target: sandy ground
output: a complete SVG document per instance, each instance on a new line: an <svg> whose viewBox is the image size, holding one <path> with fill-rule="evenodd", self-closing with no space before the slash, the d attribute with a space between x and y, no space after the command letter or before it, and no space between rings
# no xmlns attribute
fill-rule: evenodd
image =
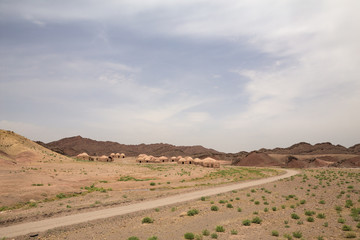
<svg viewBox="0 0 360 240"><path fill-rule="evenodd" d="M12 237L25 234L44 231L57 227L67 226L79 223L100 219L137 212L139 211L151 209L193 200L201 198L203 196L210 196L228 192L235 190L252 187L271 182L297 174L299 172L292 170L286 170L286 173L282 175L240 183L217 187L180 194L173 196L145 202L118 207L78 214L50 219L46 219L41 221L26 223L8 227L6 228L0 228L0 235L5 236Z"/></svg>
<svg viewBox="0 0 360 240"><path fill-rule="evenodd" d="M132 236L136 236L141 240L156 236L160 239L184 239L184 233L191 232L197 235L201 235L203 230L207 229L212 234L217 234L219 239L296 239L296 232L301 235L301 239L346 239L352 236L359 240L360 235L359 216L350 216L352 208L357 208L360 213L360 169L308 169L293 177L260 186L208 197L203 200L199 199L185 203L148 210L118 217L114 217L57 229L41 234L33 239L127 239ZM249 226L244 226L243 221L247 219L252 220L258 216L261 220L260 224L253 223ZM191 209L197 209L199 213L193 216L187 216L187 211ZM143 217L149 217L153 219L154 223L142 223ZM226 232L216 232L216 226L223 226ZM198 239L214 239L210 236L198 236ZM213 205L219 207L218 211L210 211ZM279 237L271 235L273 231L277 231ZM28 235L16 239L31 239ZM307 217L308 212L313 215ZM344 231L350 228L350 231Z"/></svg>

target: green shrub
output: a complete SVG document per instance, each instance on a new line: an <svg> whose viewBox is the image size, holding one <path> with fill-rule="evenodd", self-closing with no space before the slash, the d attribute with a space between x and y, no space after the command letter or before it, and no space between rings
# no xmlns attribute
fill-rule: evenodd
<svg viewBox="0 0 360 240"><path fill-rule="evenodd" d="M256 217L252 219L252 223L259 224L262 222L262 219L258 217Z"/></svg>
<svg viewBox="0 0 360 240"><path fill-rule="evenodd" d="M324 213L319 213L318 215L317 213L317 218L321 219L325 219L326 217Z"/></svg>
<svg viewBox="0 0 360 240"><path fill-rule="evenodd" d="M158 237L154 236L151 237L146 240L158 240Z"/></svg>
<svg viewBox="0 0 360 240"><path fill-rule="evenodd" d="M308 217L307 220L309 222L314 222L314 218L312 217Z"/></svg>
<svg viewBox="0 0 360 240"><path fill-rule="evenodd" d="M217 225L215 229L216 231L217 232L225 232L225 228L223 226L218 225L218 227Z"/></svg>
<svg viewBox="0 0 360 240"><path fill-rule="evenodd" d="M233 205L229 203L228 203L226 207L229 208L233 208Z"/></svg>
<svg viewBox="0 0 360 240"><path fill-rule="evenodd" d="M288 240L292 240L293 239L291 235L287 234L285 234L282 236Z"/></svg>
<svg viewBox="0 0 360 240"><path fill-rule="evenodd" d="M209 230L205 229L202 231L202 234L205 236L209 236L210 234Z"/></svg>
<svg viewBox="0 0 360 240"><path fill-rule="evenodd" d="M301 238L302 237L302 233L299 231L294 232L292 233L293 237L297 238Z"/></svg>
<svg viewBox="0 0 360 240"><path fill-rule="evenodd" d="M356 238L356 234L352 232L350 232L346 234L345 237L346 238Z"/></svg>
<svg viewBox="0 0 360 240"><path fill-rule="evenodd" d="M193 216L199 213L199 210L195 209L192 209L188 211L187 214L189 216Z"/></svg>
<svg viewBox="0 0 360 240"><path fill-rule="evenodd" d="M253 202L256 204L254 205L259 205L261 203L258 201Z"/></svg>
<svg viewBox="0 0 360 240"><path fill-rule="evenodd" d="M340 206L335 206L335 210L339 212L342 211L342 207Z"/></svg>
<svg viewBox="0 0 360 240"><path fill-rule="evenodd" d="M272 210L275 211L278 209L276 207L272 207Z"/></svg>
<svg viewBox="0 0 360 240"><path fill-rule="evenodd" d="M291 216L292 219L300 219L300 218L296 213L292 213Z"/></svg>
<svg viewBox="0 0 360 240"><path fill-rule="evenodd" d="M244 226L250 226L251 225L251 221L247 219L245 220L243 220L242 223Z"/></svg>
<svg viewBox="0 0 360 240"><path fill-rule="evenodd" d="M226 201L224 200L220 200L219 203L222 204L226 203Z"/></svg>
<svg viewBox="0 0 360 240"><path fill-rule="evenodd" d="M338 221L338 223L343 223L341 224L345 223L345 219L341 218L339 218Z"/></svg>
<svg viewBox="0 0 360 240"><path fill-rule="evenodd" d="M199 198L202 200L200 201L205 201L207 199L204 197Z"/></svg>
<svg viewBox="0 0 360 240"><path fill-rule="evenodd" d="M301 199L300 204L305 204L306 202L306 200L302 200Z"/></svg>
<svg viewBox="0 0 360 240"><path fill-rule="evenodd" d="M190 232L186 233L185 232L184 237L186 239L194 239L195 237L193 233L188 233Z"/></svg>
<svg viewBox="0 0 360 240"><path fill-rule="evenodd" d="M155 186L157 184L155 182L151 182L150 184L151 186Z"/></svg>
<svg viewBox="0 0 360 240"><path fill-rule="evenodd" d="M153 223L154 220L152 218L148 217L144 217L142 220L142 223Z"/></svg>
<svg viewBox="0 0 360 240"><path fill-rule="evenodd" d="M325 204L325 200L321 200L320 199L319 204Z"/></svg>
<svg viewBox="0 0 360 240"><path fill-rule="evenodd" d="M274 229L271 233L271 236L275 236L278 237L279 236L279 232L275 230Z"/></svg>
<svg viewBox="0 0 360 240"><path fill-rule="evenodd" d="M268 212L268 208L264 208L264 212Z"/></svg>
<svg viewBox="0 0 360 240"><path fill-rule="evenodd" d="M211 236L212 239L217 239L218 237L219 236L215 233L212 233Z"/></svg>
<svg viewBox="0 0 360 240"><path fill-rule="evenodd" d="M353 205L353 204L352 200L349 199L347 200L346 201L345 207L348 208L352 207Z"/></svg>
<svg viewBox="0 0 360 240"><path fill-rule="evenodd" d="M310 210L306 211L305 212L306 217L307 216L311 216L315 214L315 212L313 211L308 211Z"/></svg>
<svg viewBox="0 0 360 240"><path fill-rule="evenodd" d="M237 209L238 212L242 212L242 209L240 208Z"/></svg>
<svg viewBox="0 0 360 240"><path fill-rule="evenodd" d="M360 228L360 222L355 226L358 228Z"/></svg>
<svg viewBox="0 0 360 240"><path fill-rule="evenodd" d="M239 232L233 229L232 231L231 229L231 235L237 235L238 233Z"/></svg>
<svg viewBox="0 0 360 240"><path fill-rule="evenodd" d="M201 235L195 235L195 240L202 240L203 238L203 236Z"/></svg>
<svg viewBox="0 0 360 240"><path fill-rule="evenodd" d="M352 230L351 226L345 225L343 225L342 228L343 231L352 231Z"/></svg>
<svg viewBox="0 0 360 240"><path fill-rule="evenodd" d="M211 211L218 211L219 208L215 205L211 206Z"/></svg>
<svg viewBox="0 0 360 240"><path fill-rule="evenodd" d="M139 240L139 238L134 236L132 236L127 239L129 240Z"/></svg>

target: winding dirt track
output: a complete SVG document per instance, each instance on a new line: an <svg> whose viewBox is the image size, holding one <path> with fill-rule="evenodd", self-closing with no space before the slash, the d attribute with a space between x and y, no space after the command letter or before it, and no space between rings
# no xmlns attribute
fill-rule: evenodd
<svg viewBox="0 0 360 240"><path fill-rule="evenodd" d="M255 186L275 181L298 174L297 170L283 169L287 172L281 175L262 179L218 187L181 194L159 199L143 202L125 206L121 206L112 208L89 212L54 218L33 222L26 223L0 228L0 237L14 237L34 233L43 232L53 228L67 226L100 219L123 215L143 210L151 209L159 207L178 203L198 199L203 196L207 196L214 195L231 191Z"/></svg>

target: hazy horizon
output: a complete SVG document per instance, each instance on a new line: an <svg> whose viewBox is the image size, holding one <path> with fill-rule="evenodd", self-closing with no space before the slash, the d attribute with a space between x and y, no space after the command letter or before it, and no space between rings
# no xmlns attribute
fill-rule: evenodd
<svg viewBox="0 0 360 240"><path fill-rule="evenodd" d="M0 128L12 130L33 140L48 142L78 135L96 140L118 142L123 144L162 143L187 146L198 145L224 152L252 151L262 148L287 147L299 142L317 143L328 142L349 147L360 142L360 54L360 17L358 13L360 2L351 0L339 1L237 1L233 0L221 1L165 1L161 0L137 1L108 1L99 3L95 1L0 1Z"/></svg>

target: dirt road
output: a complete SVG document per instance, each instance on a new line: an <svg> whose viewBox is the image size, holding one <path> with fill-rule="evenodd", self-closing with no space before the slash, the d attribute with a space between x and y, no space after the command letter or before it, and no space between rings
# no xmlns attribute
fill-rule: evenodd
<svg viewBox="0 0 360 240"><path fill-rule="evenodd" d="M143 210L151 209L159 207L197 199L203 196L207 196L214 195L231 191L255 186L275 181L292 176L297 174L298 172L294 170L286 169L286 173L282 175L246 182L229 185L191 192L154 200L134 204L126 206L121 206L112 208L89 212L54 218L39 221L20 224L2 228L0 228L0 237L14 237L28 234L41 232L58 227L68 226L94 220L112 217L131 213Z"/></svg>

